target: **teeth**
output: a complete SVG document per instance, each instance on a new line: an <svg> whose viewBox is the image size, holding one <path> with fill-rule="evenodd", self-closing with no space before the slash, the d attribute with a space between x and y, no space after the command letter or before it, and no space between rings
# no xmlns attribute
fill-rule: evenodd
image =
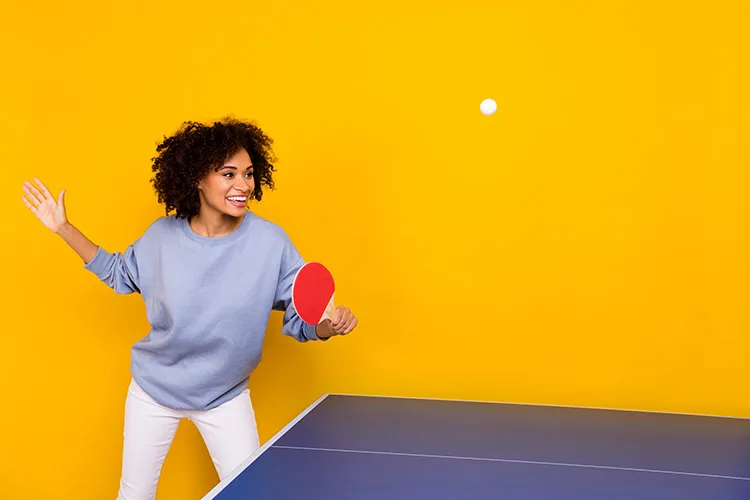
<svg viewBox="0 0 750 500"><path fill-rule="evenodd" d="M230 197L229 200L234 201L246 201L246 198L242 197Z"/></svg>

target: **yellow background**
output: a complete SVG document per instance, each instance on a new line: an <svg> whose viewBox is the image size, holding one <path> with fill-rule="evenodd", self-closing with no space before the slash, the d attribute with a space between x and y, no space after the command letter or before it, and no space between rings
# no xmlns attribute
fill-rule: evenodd
<svg viewBox="0 0 750 500"><path fill-rule="evenodd" d="M484 1L254 2L5 2L0 9L0 41L3 51L0 85L0 151L3 222L2 342L0 349L0 499L116 497L130 346L146 332L143 304L138 296L117 296L84 270L78 258L21 204L22 181L38 175L55 193L66 187L69 218L91 238L113 252L126 248L161 212L150 187L150 162L156 143L184 120L208 120L228 114L255 120L276 140L279 188L252 209L284 226L306 258L327 262L337 277L339 301L353 308L362 321L355 334L323 344L299 344L279 334L280 316L274 313L262 365L250 382L263 442L323 392L349 392L595 406L750 416L749 200L750 72L747 58L750 3L740 0L706 2ZM158 499L200 498L216 480L207 452L192 424L183 423L165 464ZM500 109L490 118L479 113L479 102L494 97Z"/></svg>

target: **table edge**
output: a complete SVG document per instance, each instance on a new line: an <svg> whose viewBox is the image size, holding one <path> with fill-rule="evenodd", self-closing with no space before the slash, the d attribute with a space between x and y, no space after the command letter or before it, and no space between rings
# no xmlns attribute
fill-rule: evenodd
<svg viewBox="0 0 750 500"><path fill-rule="evenodd" d="M261 446L258 450L237 467L225 478L221 481L204 496L201 500L209 500L214 498L235 479L251 464L257 459L296 424L316 407L326 399L331 394L325 393L317 399L301 412Z"/></svg>

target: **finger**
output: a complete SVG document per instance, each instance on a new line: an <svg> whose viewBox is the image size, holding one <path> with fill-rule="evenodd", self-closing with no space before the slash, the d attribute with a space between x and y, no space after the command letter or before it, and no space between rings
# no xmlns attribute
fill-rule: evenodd
<svg viewBox="0 0 750 500"><path fill-rule="evenodd" d="M352 331L356 325L358 320L357 320L356 316L352 315L351 319L348 323L346 329L346 333L348 333Z"/></svg>
<svg viewBox="0 0 750 500"><path fill-rule="evenodd" d="M39 205L43 202L42 201L36 197L36 195L32 193L28 186L30 186L30 185L27 181L23 187L23 190L26 194L31 202L37 204L35 205Z"/></svg>
<svg viewBox="0 0 750 500"><path fill-rule="evenodd" d="M22 199L25 205L35 214L37 213L37 209L25 198L27 197L22 196Z"/></svg>
<svg viewBox="0 0 750 500"><path fill-rule="evenodd" d="M334 311L333 317L331 322L331 326L335 329L339 324L341 320L343 315L342 312L342 306L338 306Z"/></svg>
<svg viewBox="0 0 750 500"><path fill-rule="evenodd" d="M356 321L356 317L349 311L346 318L346 321L342 323L342 324L339 328L341 334L345 334L352 330L351 329L352 324Z"/></svg>
<svg viewBox="0 0 750 500"><path fill-rule="evenodd" d="M34 178L34 180L40 187L46 199L47 198L52 198L52 196L48 189L38 178Z"/></svg>
<svg viewBox="0 0 750 500"><path fill-rule="evenodd" d="M346 328L344 328L344 331L340 334L345 335L353 330L356 325L357 327L357 317L352 314L352 316L350 320L346 322Z"/></svg>
<svg viewBox="0 0 750 500"><path fill-rule="evenodd" d="M337 318L333 325L337 331L341 331L347 320L350 313L349 309L341 306L337 310Z"/></svg>
<svg viewBox="0 0 750 500"><path fill-rule="evenodd" d="M66 190L64 189L59 193L58 198L58 204L63 205L64 205L64 196L66 192Z"/></svg>
<svg viewBox="0 0 750 500"><path fill-rule="evenodd" d="M347 327L343 333L344 336L354 330L358 323L357 317L353 317L353 319L347 326Z"/></svg>
<svg viewBox="0 0 750 500"><path fill-rule="evenodd" d="M351 320L352 316L351 312L347 309L342 313L342 317L341 320L337 326L337 330L342 333L346 328L348 324Z"/></svg>
<svg viewBox="0 0 750 500"><path fill-rule="evenodd" d="M43 195L37 188L37 187L30 183L29 184L30 188L35 195L39 198L43 200L46 200L46 196Z"/></svg>

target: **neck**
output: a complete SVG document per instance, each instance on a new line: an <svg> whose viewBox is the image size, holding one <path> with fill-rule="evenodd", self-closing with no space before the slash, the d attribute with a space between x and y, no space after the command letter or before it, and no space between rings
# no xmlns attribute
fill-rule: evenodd
<svg viewBox="0 0 750 500"><path fill-rule="evenodd" d="M210 238L214 238L224 236L231 233L239 227L245 216L245 214L239 217L234 217L223 213L207 210L202 207L198 215L191 218L189 222L192 229L199 235Z"/></svg>

